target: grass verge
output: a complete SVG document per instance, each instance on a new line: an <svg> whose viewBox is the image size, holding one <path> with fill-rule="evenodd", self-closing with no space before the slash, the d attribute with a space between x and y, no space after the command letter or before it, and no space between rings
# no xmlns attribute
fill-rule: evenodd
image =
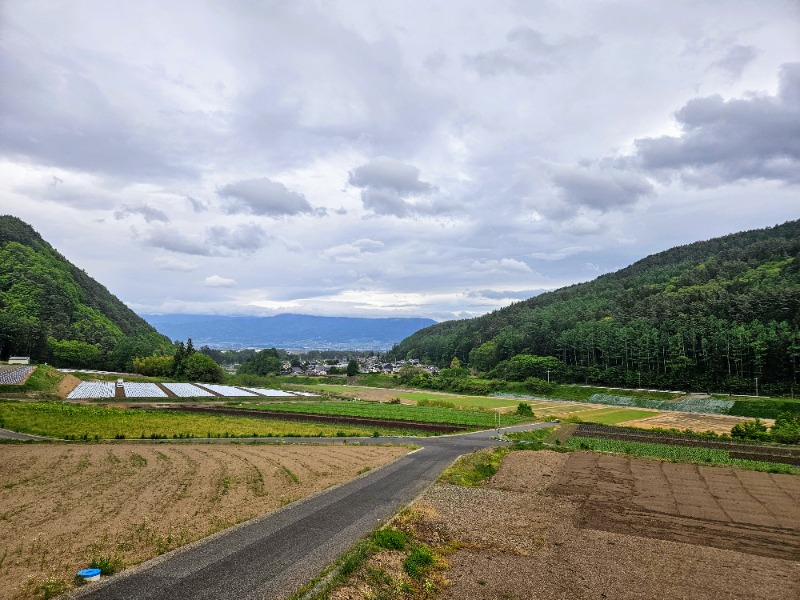
<svg viewBox="0 0 800 600"><path fill-rule="evenodd" d="M447 565L445 557L456 549L456 545L430 539L417 529L417 525L424 516L412 508L404 511L387 527L377 530L342 556L330 570L294 594L290 600L328 600L335 592L338 597L352 597L382 599L410 599L433 598L447 583L443 573Z"/></svg>

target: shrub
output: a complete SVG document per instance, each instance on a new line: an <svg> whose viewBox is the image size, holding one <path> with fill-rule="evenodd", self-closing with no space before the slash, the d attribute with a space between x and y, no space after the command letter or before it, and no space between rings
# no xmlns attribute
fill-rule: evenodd
<svg viewBox="0 0 800 600"><path fill-rule="evenodd" d="M531 407L528 403L524 402L520 402L517 407L515 414L520 416L533 417L534 415L533 411Z"/></svg>
<svg viewBox="0 0 800 600"><path fill-rule="evenodd" d="M770 437L775 441L786 444L795 444L800 443L800 415L785 412L778 415L773 426L770 431Z"/></svg>
<svg viewBox="0 0 800 600"><path fill-rule="evenodd" d="M734 438L744 439L763 440L768 439L767 426L757 418L755 420L742 422L734 426L731 431L731 436Z"/></svg>

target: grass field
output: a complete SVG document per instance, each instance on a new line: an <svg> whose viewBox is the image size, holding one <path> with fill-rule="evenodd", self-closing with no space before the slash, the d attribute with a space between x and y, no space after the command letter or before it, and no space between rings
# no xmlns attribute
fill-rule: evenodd
<svg viewBox="0 0 800 600"><path fill-rule="evenodd" d="M422 407L372 402L347 401L343 402L328 401L322 402L287 403L272 403L260 405L249 403L245 405L248 409L257 409L345 416L352 417L379 418L409 421L420 421L432 423L454 424L481 427L493 427L495 422L495 413L432 407ZM514 415L504 415L503 420L506 425L532 421Z"/></svg>
<svg viewBox="0 0 800 600"><path fill-rule="evenodd" d="M659 413L650 410L632 409L603 408L601 409L592 409L572 414L585 422L612 425L629 421L657 416Z"/></svg>
<svg viewBox="0 0 800 600"><path fill-rule="evenodd" d="M371 436L375 428L366 429L347 425L330 425L314 423L306 423L254 418L182 413L178 412L137 410L109 407L89 406L51 402L28 403L0 401L0 426L16 431L65 439L99 439L124 438L225 437L351 436ZM387 429L380 432L390 436L395 430Z"/></svg>
<svg viewBox="0 0 800 600"><path fill-rule="evenodd" d="M800 470L789 465L767 462L731 458L728 451L724 450L698 447L689 447L628 441L574 437L567 441L567 446L576 449L618 453L641 457L654 458L676 462L685 462L729 466L750 470L764 471L775 473L800 474Z"/></svg>

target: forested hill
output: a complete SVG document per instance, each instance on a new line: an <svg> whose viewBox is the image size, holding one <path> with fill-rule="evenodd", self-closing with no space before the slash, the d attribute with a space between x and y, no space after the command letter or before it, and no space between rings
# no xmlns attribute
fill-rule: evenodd
<svg viewBox="0 0 800 600"><path fill-rule="evenodd" d="M740 233L678 247L648 257L626 268L590 281L541 295L475 319L445 322L422 330L407 338L396 349L396 353L430 360L443 366L455 356L481 372L489 372L517 354L557 357L561 380L629 385L666 386L678 389L708 389L753 392L756 376L763 390L786 394L797 383L800 366L800 220L773 227Z"/></svg>
<svg viewBox="0 0 800 600"><path fill-rule="evenodd" d="M134 355L151 355L157 348L170 346L170 342L101 285L64 258L30 226L16 217L0 215L0 358L6 359L11 355L22 355L64 366L99 367L122 369L129 365Z"/></svg>

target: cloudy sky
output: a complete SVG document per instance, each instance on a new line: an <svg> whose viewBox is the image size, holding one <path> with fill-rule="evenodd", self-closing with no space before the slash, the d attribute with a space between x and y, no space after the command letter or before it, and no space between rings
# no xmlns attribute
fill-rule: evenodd
<svg viewBox="0 0 800 600"><path fill-rule="evenodd" d="M25 219L64 255L141 313L270 314L289 312L324 315L429 317L441 320L479 315L543 291L589 280L669 247L800 218L800 2L793 0L550 1L472 0L212 1L4 0L0 3L0 211Z"/></svg>

